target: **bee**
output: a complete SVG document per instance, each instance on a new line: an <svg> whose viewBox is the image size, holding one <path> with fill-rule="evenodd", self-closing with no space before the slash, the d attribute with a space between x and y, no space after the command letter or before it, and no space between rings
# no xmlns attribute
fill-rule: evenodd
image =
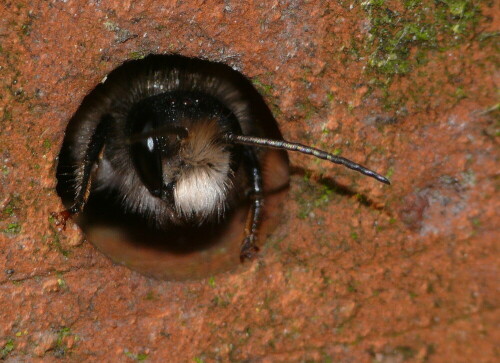
<svg viewBox="0 0 500 363"><path fill-rule="evenodd" d="M241 243L240 260L252 259L258 251L256 240L264 203L263 152L267 148L304 153L342 165L386 184L391 184L385 177L345 158L305 145L283 140L278 129L264 120L254 109L256 91L245 77L228 66L218 63L176 55L151 55L139 60L127 61L109 74L85 99L68 124L57 171L58 189L70 185L69 190L61 192L68 208L56 215L63 226L67 219L82 212L93 190L110 191L119 199L121 208L144 219L155 228L166 231L173 226L185 226L195 229L211 224L220 224L234 210L244 203L250 203L244 238Z"/></svg>

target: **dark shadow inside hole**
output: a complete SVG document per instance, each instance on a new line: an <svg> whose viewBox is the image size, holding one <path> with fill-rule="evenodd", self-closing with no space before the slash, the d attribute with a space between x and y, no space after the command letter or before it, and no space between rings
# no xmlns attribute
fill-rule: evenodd
<svg viewBox="0 0 500 363"><path fill-rule="evenodd" d="M156 250L160 252L169 252L175 254L187 254L197 250L206 249L218 242L218 237L228 229L228 222L233 216L232 212L227 213L222 221L215 221L198 226L171 226L163 229L154 226L145 218L139 214L127 212L119 202L119 196L114 192L108 193L96 191L90 197L79 221L80 226L85 230L97 226L120 230L128 237L131 244L136 246L141 245L146 248Z"/></svg>
<svg viewBox="0 0 500 363"><path fill-rule="evenodd" d="M128 61L111 72L104 83L100 84L85 97L81 105L68 124L64 141L59 156L57 171L57 191L67 209L71 206L75 195L74 184L77 169L82 165L77 152L78 148L76 142L81 131L91 125L92 117L109 111L104 109L103 99L116 97L109 92L115 92L114 88L119 88L121 93L126 87L113 87L113 84L127 84L124 80L136 75L144 74L144 69L160 69L164 67L177 67L186 72L201 71L220 81L240 94L248 105L247 119L254 123L250 129L255 130L258 136L276 139L283 139L271 112L261 96L247 78L227 65L175 55L151 55L143 59ZM115 192L107 189L103 191L91 190L89 199L83 211L76 220L85 233L95 227L116 230L127 236L127 246L138 246L161 253L169 253L180 255L213 248L218 242L221 236L234 226L232 219L236 217L243 231L246 213L227 212L222 222L213 222L198 226L173 227L162 229L155 228L145 220L144 216L127 212L121 203L122 198ZM272 151L280 155L278 162L282 163L281 168L288 170L288 158L286 153L281 151ZM259 149L258 156L262 162L267 151ZM288 172L281 184L288 185ZM248 204L243 201L241 208L248 210ZM241 240L233 242L239 246ZM266 166L272 169L273 165Z"/></svg>

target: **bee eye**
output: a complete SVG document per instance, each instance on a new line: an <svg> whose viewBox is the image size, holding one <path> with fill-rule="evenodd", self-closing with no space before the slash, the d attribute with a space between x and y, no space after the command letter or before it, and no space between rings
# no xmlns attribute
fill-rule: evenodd
<svg viewBox="0 0 500 363"><path fill-rule="evenodd" d="M131 144L131 157L135 168L142 182L146 186L150 193L156 197L160 197L163 183L161 156L161 147L159 137L151 136L136 141ZM139 135L153 130L153 122L149 121L141 122L143 124L138 133Z"/></svg>

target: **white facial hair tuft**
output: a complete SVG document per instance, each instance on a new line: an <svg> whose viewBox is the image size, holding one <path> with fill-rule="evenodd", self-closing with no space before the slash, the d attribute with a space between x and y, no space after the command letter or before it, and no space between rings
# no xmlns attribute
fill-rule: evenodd
<svg viewBox="0 0 500 363"><path fill-rule="evenodd" d="M203 220L213 215L223 215L226 197L230 183L230 152L224 149L224 145L220 141L219 128L215 121L205 121L190 127L188 136L181 148L180 155L185 164L180 170L174 193L175 205L177 212L185 217L197 216Z"/></svg>

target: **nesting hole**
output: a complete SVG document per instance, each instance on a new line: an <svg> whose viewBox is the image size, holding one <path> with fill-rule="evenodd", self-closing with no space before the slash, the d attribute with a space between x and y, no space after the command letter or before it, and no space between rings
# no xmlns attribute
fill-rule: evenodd
<svg viewBox="0 0 500 363"><path fill-rule="evenodd" d="M171 226L160 228L147 221L146 216L131 212L124 206L122 196L116 190L104 189L98 187L91 190L88 200L82 212L74 217L74 221L78 224L89 241L115 262L124 265L145 275L161 279L178 280L201 278L232 269L240 265L239 255L241 242L245 236L245 226L250 203L243 203L238 207L228 212L219 220L201 225ZM95 108L99 103L99 98L107 95L100 84L83 100L82 104L68 124L65 139L59 155L59 161L57 171L57 191L67 209L73 203L75 172L79 166L74 156L75 140L82 129L87 127L86 122L96 112ZM263 170L272 172L264 173L265 206L259 234L259 246L263 245L267 237L279 220L289 179L288 158L284 151L268 150L260 152L259 157ZM281 135L276 122L263 99L247 78L227 65L196 59L189 59L197 68L209 73L229 84L243 94L249 105L253 118L265 137L280 139ZM150 67L164 61L166 68L172 61L177 62L188 59L180 56L164 55L152 55L140 60L127 62L110 73L106 82L119 82L121 75L125 75L138 67Z"/></svg>

